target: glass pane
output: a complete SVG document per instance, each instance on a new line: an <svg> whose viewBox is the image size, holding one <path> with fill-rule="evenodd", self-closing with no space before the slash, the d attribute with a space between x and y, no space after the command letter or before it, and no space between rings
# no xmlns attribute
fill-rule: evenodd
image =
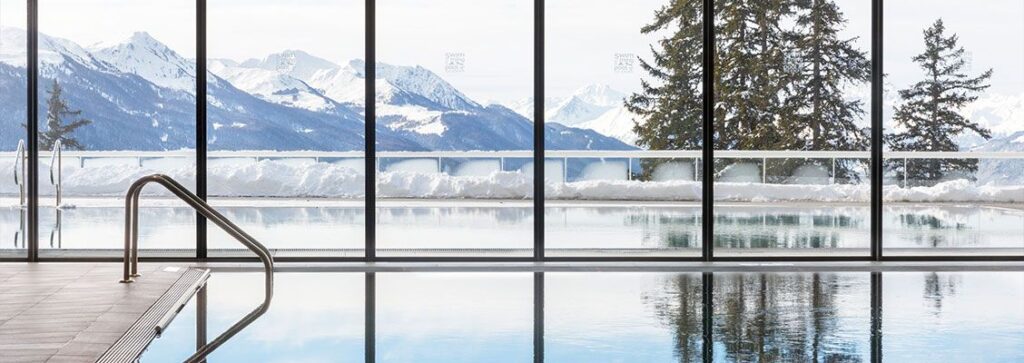
<svg viewBox="0 0 1024 363"><path fill-rule="evenodd" d="M376 360L383 362L529 362L533 356L533 273L376 273Z"/></svg>
<svg viewBox="0 0 1024 363"><path fill-rule="evenodd" d="M702 8L700 2L683 2L672 8L667 0L619 1L552 0L546 2L546 61L545 110L546 256L699 256L701 252L701 177L699 158L702 146L701 66L702 62ZM533 102L528 100L517 109L532 114Z"/></svg>
<svg viewBox="0 0 1024 363"><path fill-rule="evenodd" d="M27 136L26 124L27 72L26 23L27 15L25 2L1 1L0 6L0 89L4 90L0 94L0 172L3 176L0 180L0 258L27 258L27 241L25 235L26 212L22 207L28 201L23 197L25 184L24 154L18 154L19 149L23 151Z"/></svg>
<svg viewBox="0 0 1024 363"><path fill-rule="evenodd" d="M761 273L757 274L727 273L714 275L714 318L713 335L716 361L769 362L779 361L800 362L866 362L871 360L870 273Z"/></svg>
<svg viewBox="0 0 1024 363"><path fill-rule="evenodd" d="M531 119L506 106L511 102L527 98L533 93L533 2L525 0L423 2L410 0L390 0L377 3L377 119L377 241L377 256L531 256L533 243L532 174L533 125Z"/></svg>
<svg viewBox="0 0 1024 363"><path fill-rule="evenodd" d="M39 2L39 103L40 197L40 254L44 256L120 256L123 252L124 214L124 193L135 179L153 173L167 174L193 190L195 181L195 2L179 0L139 1L116 0L78 1L74 0L44 0ZM161 187L149 187L143 195L140 214L140 254L144 256L195 256L195 214Z"/></svg>
<svg viewBox="0 0 1024 363"><path fill-rule="evenodd" d="M737 257L790 256L867 256L870 252L869 224L870 102L870 1L858 0L823 0L794 2L718 0L716 4L715 167L715 255Z"/></svg>
<svg viewBox="0 0 1024 363"><path fill-rule="evenodd" d="M364 0L283 2L258 2L235 0L210 0L208 4L208 66L211 73L208 85L208 187L213 204L221 208L225 215L280 256L360 257L364 255L364 71ZM249 255L245 248L217 227L210 225L210 256Z"/></svg>
<svg viewBox="0 0 1024 363"><path fill-rule="evenodd" d="M932 361L961 362L982 360L992 362L1011 362L1024 360L1024 273L1017 271L996 271L992 272L887 272L883 274L882 339L882 355L885 361Z"/></svg>
<svg viewBox="0 0 1024 363"><path fill-rule="evenodd" d="M884 256L905 256L1024 255L1024 120L1021 116L1024 92L1024 2L1013 0L992 0L974 4L951 0L928 1L926 7L915 1L886 1L885 46L886 97L885 112L885 160Z"/></svg>
<svg viewBox="0 0 1024 363"><path fill-rule="evenodd" d="M698 273L681 274L675 273L602 273L599 278L592 273L549 273L545 274L544 333L544 357L546 362L702 362L703 319L702 314L702 276Z"/></svg>

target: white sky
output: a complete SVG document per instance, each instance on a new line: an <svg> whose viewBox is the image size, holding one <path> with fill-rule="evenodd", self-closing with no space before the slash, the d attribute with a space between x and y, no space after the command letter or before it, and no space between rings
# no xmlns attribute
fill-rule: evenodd
<svg viewBox="0 0 1024 363"><path fill-rule="evenodd" d="M513 101L532 95L532 58L533 2L529 0L379 0L377 6L377 56L380 61L404 65L419 64L433 70L478 101ZM996 68L990 92L1008 94L1024 93L1024 0L892 0L886 2L885 45L886 57L885 70L891 83L902 89L921 74L909 58L923 50L921 31L938 17L944 17L949 30L957 33L972 56L974 72ZM286 49L300 49L339 63L363 56L363 0L208 0L208 50L210 57L239 59L258 57ZM613 63L616 52L646 56L652 38L641 35L638 28L650 21L652 12L667 0L547 0L547 94L558 97L588 83L605 83L626 92L636 90L641 72L637 64L632 74L615 73ZM146 31L187 57L195 57L194 1L86 0L40 0L40 28L43 33L70 39L84 45L125 38L138 29ZM860 36L861 49L870 50L870 0L838 0L849 22L846 36ZM0 5L0 25L24 27L24 2L5 0ZM463 53L465 64L463 72L449 72L445 70L446 53Z"/></svg>

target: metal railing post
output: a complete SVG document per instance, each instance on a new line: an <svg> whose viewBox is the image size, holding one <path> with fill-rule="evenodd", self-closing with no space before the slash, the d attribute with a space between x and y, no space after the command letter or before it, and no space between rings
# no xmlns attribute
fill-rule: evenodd
<svg viewBox="0 0 1024 363"><path fill-rule="evenodd" d="M23 207L26 205L25 178L27 171L25 156L26 149L24 139L20 139L18 143L15 155L15 160L13 166L14 179L15 185L17 185L19 189L19 205Z"/></svg>
<svg viewBox="0 0 1024 363"><path fill-rule="evenodd" d="M904 181L903 185L904 189L909 187L908 183L909 167L909 160L908 158L904 158L904 173L903 177Z"/></svg>
<svg viewBox="0 0 1024 363"><path fill-rule="evenodd" d="M55 207L59 209L62 204L62 143L59 139L54 142L52 150L50 162L49 174L51 185L55 186Z"/></svg>
<svg viewBox="0 0 1024 363"><path fill-rule="evenodd" d="M836 184L837 177L836 172L836 159L833 157L831 160L831 178L832 184Z"/></svg>
<svg viewBox="0 0 1024 363"><path fill-rule="evenodd" d="M627 180L631 181L633 178L632 162L632 158L627 158Z"/></svg>
<svg viewBox="0 0 1024 363"><path fill-rule="evenodd" d="M762 157L762 184L766 184L767 182L767 157Z"/></svg>

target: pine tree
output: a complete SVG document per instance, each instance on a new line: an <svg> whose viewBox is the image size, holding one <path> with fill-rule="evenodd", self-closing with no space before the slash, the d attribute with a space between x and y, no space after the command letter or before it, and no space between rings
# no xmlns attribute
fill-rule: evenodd
<svg viewBox="0 0 1024 363"><path fill-rule="evenodd" d="M716 14L716 73L715 98L716 102L715 119L716 149L727 150L772 150L784 143L785 136L778 127L780 120L784 119L782 92L790 80L784 68L786 51L786 31L782 27L784 18L791 14L791 0L734 0L721 3Z"/></svg>
<svg viewBox="0 0 1024 363"><path fill-rule="evenodd" d="M912 59L924 70L925 79L914 84L909 88L898 91L902 103L896 107L893 120L900 131L888 136L887 141L893 151L959 151L954 138L966 132L973 132L986 139L991 138L991 131L959 114L960 109L978 98L978 94L990 86L986 83L992 74L992 68L975 77L965 74L964 48L958 45L958 36L954 34L946 36L944 22L939 18L933 25L924 31L925 51ZM910 163L897 177L914 181L914 185L922 185L951 176L973 175L977 170L977 160L955 159L919 159Z"/></svg>
<svg viewBox="0 0 1024 363"><path fill-rule="evenodd" d="M651 46L652 62L640 59L640 66L653 80L641 80L642 91L629 96L625 102L626 109L639 117L634 122L633 130L637 136L637 144L650 150L693 150L702 148L702 16L702 0L673 0L669 4L656 11L654 21L641 29L641 33L648 34L664 30L673 30L672 35L659 41L660 50Z"/></svg>
<svg viewBox="0 0 1024 363"><path fill-rule="evenodd" d="M62 97L62 88L56 79L54 80L50 90L48 91L49 97L47 104L48 109L46 119L47 129L39 134L40 149L45 150L51 150L58 139L64 147L81 150L85 147L76 139L70 136L74 131L83 126L90 124L91 120L80 118L66 125L63 123L63 119L69 117L78 118L81 114L82 110L72 110L68 104Z"/></svg>
<svg viewBox="0 0 1024 363"><path fill-rule="evenodd" d="M870 78L870 63L865 53L854 46L856 38L841 39L838 33L847 23L835 2L830 0L800 0L794 3L797 12L796 27L790 34L791 60L787 62L792 79L785 102L787 119L782 120L782 127L789 136L778 149L789 150L821 150L854 151L869 150L870 138L868 130L857 126L857 120L865 114L861 100L848 100L844 93L844 87L868 82ZM837 164L835 179L857 178L854 161Z"/></svg>

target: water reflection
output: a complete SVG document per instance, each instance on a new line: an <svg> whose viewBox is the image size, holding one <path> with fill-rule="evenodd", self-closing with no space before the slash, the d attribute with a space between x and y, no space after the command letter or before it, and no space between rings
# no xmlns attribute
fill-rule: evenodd
<svg viewBox="0 0 1024 363"><path fill-rule="evenodd" d="M870 276L866 274L816 274L716 274L714 282L714 341L721 347L720 351L725 361L762 362L788 361L825 362L858 362L870 360Z"/></svg>
<svg viewBox="0 0 1024 363"><path fill-rule="evenodd" d="M867 255L869 246L869 208L862 206L791 206L723 205L716 208L715 223L716 255L768 254L781 255L802 253ZM700 254L702 223L699 206L665 205L567 204L546 209L546 246L551 256L568 251L636 251L640 253L676 252ZM529 203L461 206L456 203L443 206L386 206L377 209L378 248L385 250L496 250L528 251L533 247L533 210ZM952 254L979 253L1024 254L1024 210L972 205L927 206L889 205L884 214L884 245L888 254L931 252ZM315 207L225 206L218 209L270 248L281 250L325 249L362 250L365 218L361 203L349 205ZM58 224L57 211L51 208L40 209L41 249L77 249L120 250L124 219L122 207L83 207L64 209ZM140 248L194 250L195 213L186 207L145 207L141 208ZM0 250L23 248L22 209L0 208ZM211 227L209 247L215 249L242 249L229 236Z"/></svg>
<svg viewBox="0 0 1024 363"><path fill-rule="evenodd" d="M858 272L730 273L594 272L478 273L431 272L363 273L279 273L277 299L263 318L211 356L210 362L263 361L370 362L547 362L753 362L973 361L1011 362L1024 360L1024 271L1000 272ZM194 350L197 318L209 319L208 337L217 333L261 299L258 273L215 273L210 285L208 303L197 308L193 301L165 334L143 355L142 362L177 362Z"/></svg>

